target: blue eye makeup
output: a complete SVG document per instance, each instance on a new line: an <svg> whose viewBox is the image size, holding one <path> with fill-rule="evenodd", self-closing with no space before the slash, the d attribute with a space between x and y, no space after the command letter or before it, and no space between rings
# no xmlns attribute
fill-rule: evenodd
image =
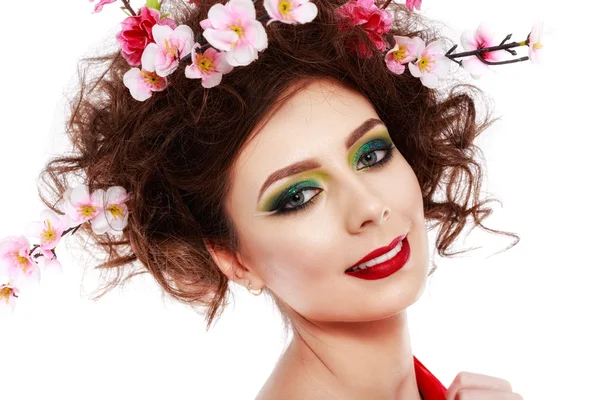
<svg viewBox="0 0 600 400"><path fill-rule="evenodd" d="M307 179L290 186L273 199L269 201L265 211L272 213L271 215L283 215L299 211L305 209L311 205L319 194L324 190L318 180L314 179ZM394 145L390 138L378 138L370 141L361 146L350 159L352 166L358 170L364 170L376 168L381 168L392 159ZM324 174L318 174L324 176Z"/></svg>

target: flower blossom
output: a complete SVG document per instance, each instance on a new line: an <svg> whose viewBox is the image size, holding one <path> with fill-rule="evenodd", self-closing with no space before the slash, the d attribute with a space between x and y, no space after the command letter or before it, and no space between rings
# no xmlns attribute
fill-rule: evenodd
<svg viewBox="0 0 600 400"><path fill-rule="evenodd" d="M343 31L349 29L353 26L359 26L364 29L377 48L382 51L387 49L387 44L382 36L391 29L392 21L392 17L388 10L381 9L376 5L374 0L351 0L336 9L336 13L344 19L339 29ZM371 54L364 44L357 44L353 42L349 42L348 44L352 50L357 51L359 55L370 58Z"/></svg>
<svg viewBox="0 0 600 400"><path fill-rule="evenodd" d="M155 9L143 6L137 15L127 17L121 24L121 30L117 33L116 37L121 46L121 54L130 65L135 67L140 65L142 55L147 45L154 42L152 31L153 25L167 25L173 29L177 28L175 22L169 18L160 18L160 12Z"/></svg>
<svg viewBox="0 0 600 400"><path fill-rule="evenodd" d="M421 10L422 0L393 0L394 3L399 4L405 3L406 8L410 11L412 12L416 9L417 10Z"/></svg>
<svg viewBox="0 0 600 400"><path fill-rule="evenodd" d="M55 272L59 273L62 272L62 264L58 260L53 250L48 250L38 247L33 251L32 256L40 267L44 269L44 276L47 276L48 272Z"/></svg>
<svg viewBox="0 0 600 400"><path fill-rule="evenodd" d="M97 13L101 11L102 11L104 5L112 3L113 3L117 0L100 0L95 6L94 11L92 12ZM97 1L95 0L88 0L91 2Z"/></svg>
<svg viewBox="0 0 600 400"><path fill-rule="evenodd" d="M39 245L42 250L51 250L55 248L59 242L62 236L64 231L70 227L72 223L67 215L61 216L58 215L50 209L45 209L40 214L41 218L41 222L31 222L26 228L26 235L39 238Z"/></svg>
<svg viewBox="0 0 600 400"><path fill-rule="evenodd" d="M532 63L538 64L543 62L543 55L545 50L543 50L544 45L543 45L541 40L544 33L544 25L543 21L536 21L529 36L529 58Z"/></svg>
<svg viewBox="0 0 600 400"><path fill-rule="evenodd" d="M27 238L23 236L9 236L0 242L0 275L8 276L9 280L18 283L39 283L40 279L40 272L38 266L30 255L30 244Z"/></svg>
<svg viewBox="0 0 600 400"><path fill-rule="evenodd" d="M462 45L466 51L471 51L494 46L499 44L495 34L482 22L476 31L469 30L464 32L461 36L461 41ZM486 72L491 70L490 66L484 63L476 56L470 56L460 61L462 66L469 72L474 79L478 79ZM483 59L491 62L502 61L506 59L505 50L480 53Z"/></svg>
<svg viewBox="0 0 600 400"><path fill-rule="evenodd" d="M156 72L158 76L165 77L171 74L177 69L180 59L190 54L194 41L194 35L192 29L186 25L180 25L174 29L169 26L163 25L154 25L152 28L152 33L156 43L149 43L146 47L142 55L142 69L151 72Z"/></svg>
<svg viewBox="0 0 600 400"><path fill-rule="evenodd" d="M313 21L318 12L316 5L307 0L264 0L264 6L268 14L272 18L267 22L267 26L274 21L278 21L289 24L306 23Z"/></svg>
<svg viewBox="0 0 600 400"><path fill-rule="evenodd" d="M409 69L412 75L419 78L424 86L431 88L437 87L439 83L439 78L445 77L449 70L450 65L450 61L445 55L442 42L438 40L433 42L426 46L424 41L419 37L414 38L417 44L417 61L409 63Z"/></svg>
<svg viewBox="0 0 600 400"><path fill-rule="evenodd" d="M225 54L217 51L213 48L209 47L204 53L196 51L202 47L196 42L192 54L192 64L186 67L185 72L185 77L192 79L202 79L202 87L209 88L216 86L221 82L223 74L229 73L234 68L227 62Z"/></svg>
<svg viewBox="0 0 600 400"><path fill-rule="evenodd" d="M75 226L91 220L92 230L97 234L102 234L108 231L118 231L124 229L127 223L128 215L128 211L125 202L128 196L124 188L117 186L111 187L107 190L97 189L90 195L86 185L80 185L76 187L67 189L63 195L62 203L66 214L68 215L72 222L71 226Z"/></svg>
<svg viewBox="0 0 600 400"><path fill-rule="evenodd" d="M4 314L7 309L13 314L16 304L15 299L19 296L19 289L9 283L0 284L0 312Z"/></svg>
<svg viewBox="0 0 600 400"><path fill-rule="evenodd" d="M405 65L416 60L417 60L417 50L419 43L416 39L403 36L398 36L394 35L394 39L396 44L392 49L387 52L385 59L386 64L389 70L397 74L402 74L406 69Z"/></svg>
<svg viewBox="0 0 600 400"><path fill-rule="evenodd" d="M233 66L243 66L249 64L258 58L258 52L267 48L268 43L266 31L262 23L256 20L256 11L252 0L231 0L225 4L215 4L209 9L208 18L199 22L203 30L203 37L215 48L226 52L225 56L228 63Z"/></svg>
<svg viewBox="0 0 600 400"><path fill-rule="evenodd" d="M162 91L166 88L168 83L166 78L158 76L157 72L152 72L141 70L138 68L133 68L124 74L123 80L125 85L130 91L132 97L139 101L144 101L151 97L153 92L158 92Z"/></svg>
<svg viewBox="0 0 600 400"><path fill-rule="evenodd" d="M128 209L125 203L129 197L124 187L114 186L109 188L105 191L101 189L98 190L102 199L103 209L93 222L94 233L101 234L108 232L120 232L126 227L128 219Z"/></svg>
<svg viewBox="0 0 600 400"><path fill-rule="evenodd" d="M422 0L406 0L406 6L409 11L413 12L415 9L420 10L421 10Z"/></svg>

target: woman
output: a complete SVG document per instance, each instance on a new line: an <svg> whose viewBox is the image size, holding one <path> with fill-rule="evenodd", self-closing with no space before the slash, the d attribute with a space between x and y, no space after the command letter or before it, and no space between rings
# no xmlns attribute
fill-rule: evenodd
<svg viewBox="0 0 600 400"><path fill-rule="evenodd" d="M83 173L88 192L118 186L129 194L122 208L112 209L114 217L128 215L122 238L106 236L107 226L76 225L107 250L110 259L102 266L119 273L137 260L171 296L190 305L206 307L207 327L213 324L224 309L231 281L248 288L254 295L264 293L274 300L294 337L256 399L521 399L504 379L461 372L447 389L412 354L405 310L422 295L427 278L436 268L429 268L427 231L433 226L440 228L435 248L444 256L470 218L483 229L482 220L491 212L479 198L480 172L473 140L493 122L488 114L476 122L476 87L458 84L447 93L432 88L438 77L417 77L394 70L376 54L394 41L393 36L418 37L429 44L435 36L426 26L414 29L422 21L404 7L386 1L385 8L368 1L312 1L319 13L303 21L281 21L268 26L268 48L256 24L244 25L238 11L253 4L246 0L231 0L239 8L227 27L240 36L252 36L245 49L218 36L217 12L210 12L216 1L193 2L194 7L172 2L169 19L147 7L136 11L124 0L124 7L130 14L118 36L122 51L86 61L88 69L101 71L83 80L79 96L75 97L68 130L77 154L54 159L44 168L54 197L43 200L56 214L78 213L67 179L74 173ZM198 33L201 25L205 40L230 49L224 61L193 50L185 70L177 65L191 51L183 40L187 27ZM276 13L257 5L257 16ZM279 12L293 6L281 0ZM140 37L127 33L146 33L140 45ZM159 40L162 30L172 36ZM121 274L107 288L118 284Z"/></svg>

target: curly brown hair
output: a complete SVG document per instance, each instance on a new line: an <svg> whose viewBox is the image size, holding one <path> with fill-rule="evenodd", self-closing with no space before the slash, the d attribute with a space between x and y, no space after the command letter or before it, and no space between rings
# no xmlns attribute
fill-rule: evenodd
<svg viewBox="0 0 600 400"><path fill-rule="evenodd" d="M224 207L229 188L231 170L237 155L267 114L286 98L281 96L293 84L317 78L332 79L366 97L386 125L395 144L415 172L422 190L425 218L440 227L436 242L437 251L442 256L456 255L448 250L472 216L475 227L517 238L507 249L519 242L518 235L487 228L481 223L492 211L484 205L493 199L479 200L482 168L476 157L482 152L474 143L475 138L494 122L487 106L482 114L475 110L480 89L457 81L445 90L428 88L409 74L395 75L388 70L382 57L361 58L346 48L348 40L364 44L377 55L377 49L361 27L340 32L335 11L345 0L313 0L320 12L314 22L302 25L273 24L268 27L268 48L250 65L236 68L216 87L206 90L198 82L185 78L182 67L169 77L169 87L143 103L134 100L123 83L123 76L130 67L116 48L102 56L83 59L80 66L80 88L70 103L71 113L65 129L73 145L74 153L49 160L39 178L50 190L39 196L48 207L62 215L57 205L72 176L84 178L90 190L118 185L130 192L128 225L120 238L94 234L87 223L78 230L101 249L107 258L95 268L115 273L99 290L96 299L138 273L150 273L169 296L192 306L206 307L207 330L227 305L228 279L214 262L207 250L207 242L235 253L239 247L236 233ZM424 17L408 12L405 7L392 3L388 8L394 18L392 30L385 37L389 44L393 43L392 35L420 36L426 43L440 38ZM178 24L186 24L196 31L215 1L202 1L195 7L182 1L169 3L171 16ZM128 270L138 259L142 268ZM263 7L257 7L257 16L265 14ZM430 274L437 268L433 262Z"/></svg>

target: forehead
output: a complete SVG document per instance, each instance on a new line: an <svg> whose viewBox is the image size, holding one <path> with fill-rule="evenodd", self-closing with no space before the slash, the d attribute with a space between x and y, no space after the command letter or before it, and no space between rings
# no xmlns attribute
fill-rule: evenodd
<svg viewBox="0 0 600 400"><path fill-rule="evenodd" d="M367 119L377 117L377 113L367 99L358 93L338 83L328 80L315 80L300 89L290 88L290 92L296 91L285 102L272 113L240 153L236 165L237 175L243 175L251 169L253 177L259 176L263 180L272 172L287 165L310 157L319 158L331 157L331 151L339 151L341 155L346 153L345 144L346 139L351 132Z"/></svg>

